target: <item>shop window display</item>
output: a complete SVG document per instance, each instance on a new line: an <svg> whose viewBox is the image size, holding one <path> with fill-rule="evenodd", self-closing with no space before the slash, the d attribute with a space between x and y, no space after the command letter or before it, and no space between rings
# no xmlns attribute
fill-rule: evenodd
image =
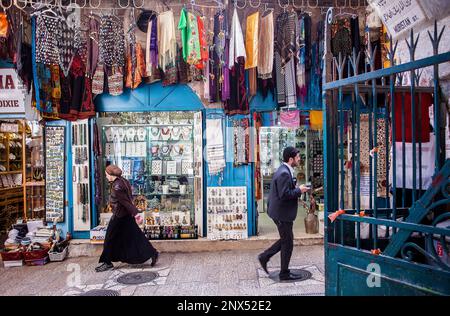
<svg viewBox="0 0 450 316"><path fill-rule="evenodd" d="M45 219L45 179L44 174L45 170L44 165L44 146L43 129L36 120L27 122L27 123L31 130L27 132L26 143L26 204L25 208L27 212L27 219Z"/></svg>
<svg viewBox="0 0 450 316"><path fill-rule="evenodd" d="M323 163L322 142L320 132L311 130L305 126L301 126L297 128L276 126L261 127L260 132L260 149L261 165L263 196L263 211L266 212L268 195L270 188L270 183L273 175L283 162L282 155L284 148L292 145L300 151L300 165L294 169L298 185L311 183L313 189L320 188L323 184ZM319 203L322 203L322 196L317 196Z"/></svg>
<svg viewBox="0 0 450 316"><path fill-rule="evenodd" d="M126 113L107 115L99 120L102 132L103 156L103 169L110 164L114 164L120 167L123 172L122 176L131 182L134 204L144 216L143 228L149 239L165 239L196 238L198 235L195 215L197 210L194 204L201 192L195 184L195 177L200 175L194 165L194 112L160 112L156 113ZM104 177L104 206L109 198L109 185Z"/></svg>

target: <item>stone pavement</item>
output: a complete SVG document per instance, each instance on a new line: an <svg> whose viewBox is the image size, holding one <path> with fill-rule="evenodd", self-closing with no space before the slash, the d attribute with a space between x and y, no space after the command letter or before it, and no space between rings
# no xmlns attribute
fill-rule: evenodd
<svg viewBox="0 0 450 316"><path fill-rule="evenodd" d="M70 258L62 262L54 262L38 267L30 267L0 268L0 295L79 295L93 289L108 289L117 291L123 296L173 296L251 296L265 295L270 296L289 295L324 295L324 271L323 246L296 246L294 250L291 261L291 268L301 268L312 272L312 278L301 282L289 283L277 283L271 280L261 268L256 258L260 250L244 250L192 253L161 253L158 264L153 268L148 265L132 265L116 263L114 269L106 272L98 273L94 271L98 261L98 257L88 257ZM153 281L139 285L122 285L117 282L117 278L126 273L137 271L149 271L156 272L159 276ZM276 255L269 263L269 271L275 271L280 264L280 256Z"/></svg>

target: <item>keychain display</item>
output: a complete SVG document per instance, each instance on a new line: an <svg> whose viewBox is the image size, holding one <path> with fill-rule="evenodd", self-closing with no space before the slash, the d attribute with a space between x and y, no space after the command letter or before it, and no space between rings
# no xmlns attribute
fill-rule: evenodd
<svg viewBox="0 0 450 316"><path fill-rule="evenodd" d="M56 220L59 222L64 222L64 215L65 169L65 126L45 126L45 141L46 149L45 153L46 173L46 188L45 192L46 218L47 222L52 222Z"/></svg>
<svg viewBox="0 0 450 316"><path fill-rule="evenodd" d="M248 237L247 222L247 187L207 187L207 209L208 239L215 240L245 239Z"/></svg>
<svg viewBox="0 0 450 316"><path fill-rule="evenodd" d="M88 120L80 120L76 122L72 122L72 176L74 201L73 205L74 219L74 231L90 231L90 212L91 208L90 204L90 160L89 153L90 149L89 144L89 129Z"/></svg>

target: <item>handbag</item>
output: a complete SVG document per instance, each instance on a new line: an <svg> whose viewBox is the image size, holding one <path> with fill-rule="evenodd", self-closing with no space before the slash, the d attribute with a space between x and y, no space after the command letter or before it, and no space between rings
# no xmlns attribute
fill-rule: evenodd
<svg viewBox="0 0 450 316"><path fill-rule="evenodd" d="M94 75L92 79L92 93L97 95L98 94L102 94L104 90L104 67L102 63L98 63Z"/></svg>
<svg viewBox="0 0 450 316"><path fill-rule="evenodd" d="M110 95L117 96L122 94L123 92L123 76L121 72L117 69L113 67L112 74L108 76L108 87Z"/></svg>

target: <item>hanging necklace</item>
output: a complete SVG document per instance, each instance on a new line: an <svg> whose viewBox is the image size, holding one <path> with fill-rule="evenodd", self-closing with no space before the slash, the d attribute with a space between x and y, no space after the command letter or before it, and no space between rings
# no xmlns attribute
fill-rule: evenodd
<svg viewBox="0 0 450 316"><path fill-rule="evenodd" d="M174 145L173 148L174 152L179 155L182 155L184 150L183 145Z"/></svg>
<svg viewBox="0 0 450 316"><path fill-rule="evenodd" d="M161 128L161 138L164 140L169 140L171 135L170 134L171 131L170 128Z"/></svg>
<svg viewBox="0 0 450 316"><path fill-rule="evenodd" d="M169 154L171 150L171 146L169 145L165 145L161 148L161 152L163 155L167 155Z"/></svg>
<svg viewBox="0 0 450 316"><path fill-rule="evenodd" d="M172 139L177 140L179 139L181 130L179 127L173 127L172 130L172 134L171 132L172 138Z"/></svg>
<svg viewBox="0 0 450 316"><path fill-rule="evenodd" d="M151 133L154 138L157 139L159 138L160 133L160 129L157 127L152 127L151 129Z"/></svg>

